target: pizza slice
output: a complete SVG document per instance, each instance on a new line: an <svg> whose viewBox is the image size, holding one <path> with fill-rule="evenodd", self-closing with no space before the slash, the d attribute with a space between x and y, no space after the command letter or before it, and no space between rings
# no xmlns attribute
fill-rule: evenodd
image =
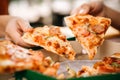
<svg viewBox="0 0 120 80"><path fill-rule="evenodd" d="M120 73L120 53L115 53L111 56L105 57L101 60L95 62L92 67L90 66L82 66L80 70L78 71L77 76L80 77L94 76L97 75L109 74L116 73Z"/></svg>
<svg viewBox="0 0 120 80"><path fill-rule="evenodd" d="M97 52L97 47L98 47L103 43L104 39L105 33L110 25L111 24L111 20L107 18L101 17L95 17L90 15L86 15L78 14L76 15L74 15L66 17L65 18L66 25L70 28L77 39L78 41L87 52L89 57L89 59L93 59L95 55Z"/></svg>
<svg viewBox="0 0 120 80"><path fill-rule="evenodd" d="M71 60L74 60L75 54L75 53L72 47L68 41L67 42L66 36L62 34L59 27L54 26L48 27L49 26L45 26L43 27L39 27L35 28L32 30L25 33L24 34L22 38L25 42L30 44L40 46L47 50L57 54Z"/></svg>
<svg viewBox="0 0 120 80"><path fill-rule="evenodd" d="M112 56L108 57L104 57L102 60L95 63L94 66L95 69L98 70L99 74L113 73L120 72L120 53L114 53Z"/></svg>
<svg viewBox="0 0 120 80"><path fill-rule="evenodd" d="M5 41L0 41L0 74L8 73L12 73L18 71L29 69L30 70L34 70L47 75L54 76L57 74L57 71L59 67L59 63L55 63L51 62L51 59L49 58L45 58L42 52L40 51L35 51L23 48L12 43L12 42L4 40ZM50 71L51 70L53 71Z"/></svg>

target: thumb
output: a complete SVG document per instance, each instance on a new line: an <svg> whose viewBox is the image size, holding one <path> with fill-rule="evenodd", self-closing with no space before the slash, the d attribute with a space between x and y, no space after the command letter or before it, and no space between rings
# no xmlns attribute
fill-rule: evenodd
<svg viewBox="0 0 120 80"><path fill-rule="evenodd" d="M90 5L88 4L84 4L84 6L83 4L79 10L79 13L82 14L88 14L90 10Z"/></svg>

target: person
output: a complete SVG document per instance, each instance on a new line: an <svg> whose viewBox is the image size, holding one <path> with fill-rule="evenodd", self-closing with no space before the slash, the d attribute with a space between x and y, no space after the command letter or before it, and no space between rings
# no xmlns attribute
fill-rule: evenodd
<svg viewBox="0 0 120 80"><path fill-rule="evenodd" d="M32 29L32 28L29 23L29 22L21 18L8 15L0 15L0 35L1 39L3 36L4 38L13 42L18 45L25 47L31 47L32 45L25 43L21 38L21 37L23 34L25 32Z"/></svg>
<svg viewBox="0 0 120 80"><path fill-rule="evenodd" d="M120 30L120 12L111 8L112 7L108 7L107 5L104 4L106 3L102 2L107 0L93 0L89 1L91 2L85 3L74 9L71 13L71 15L80 13L81 14L90 14L94 16L101 16L110 18L112 22L111 25L115 28L119 30ZM108 0L110 3L110 1L113 2L113 3L111 4L116 6L116 4L113 4L115 1L118 1L116 3L120 5L119 2L120 4L120 0L109 0L111 1ZM118 6L118 7L120 11L120 6Z"/></svg>

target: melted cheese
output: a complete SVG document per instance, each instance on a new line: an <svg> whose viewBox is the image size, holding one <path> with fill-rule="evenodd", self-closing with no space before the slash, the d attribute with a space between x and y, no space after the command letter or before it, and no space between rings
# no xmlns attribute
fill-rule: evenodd
<svg viewBox="0 0 120 80"><path fill-rule="evenodd" d="M12 61L10 60L9 60L4 60L0 61L0 66L12 66L16 64Z"/></svg>

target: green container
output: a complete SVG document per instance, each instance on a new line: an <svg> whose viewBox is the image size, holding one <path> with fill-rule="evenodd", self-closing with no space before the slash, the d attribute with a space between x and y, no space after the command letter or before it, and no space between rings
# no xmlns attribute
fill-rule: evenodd
<svg viewBox="0 0 120 80"><path fill-rule="evenodd" d="M40 73L30 70L23 70L25 71L16 72L15 75L15 80L24 80L24 78L28 80L56 80L58 79L48 76L44 75Z"/></svg>
<svg viewBox="0 0 120 80"><path fill-rule="evenodd" d="M34 71L29 70L25 70L25 71L16 72L15 75L15 79L18 80L24 80L23 78L25 78L25 80L54 80L58 80L56 78L49 76L44 75ZM120 73L115 73L113 74L108 74L96 76L84 77L75 78L65 79L68 80L120 80Z"/></svg>

